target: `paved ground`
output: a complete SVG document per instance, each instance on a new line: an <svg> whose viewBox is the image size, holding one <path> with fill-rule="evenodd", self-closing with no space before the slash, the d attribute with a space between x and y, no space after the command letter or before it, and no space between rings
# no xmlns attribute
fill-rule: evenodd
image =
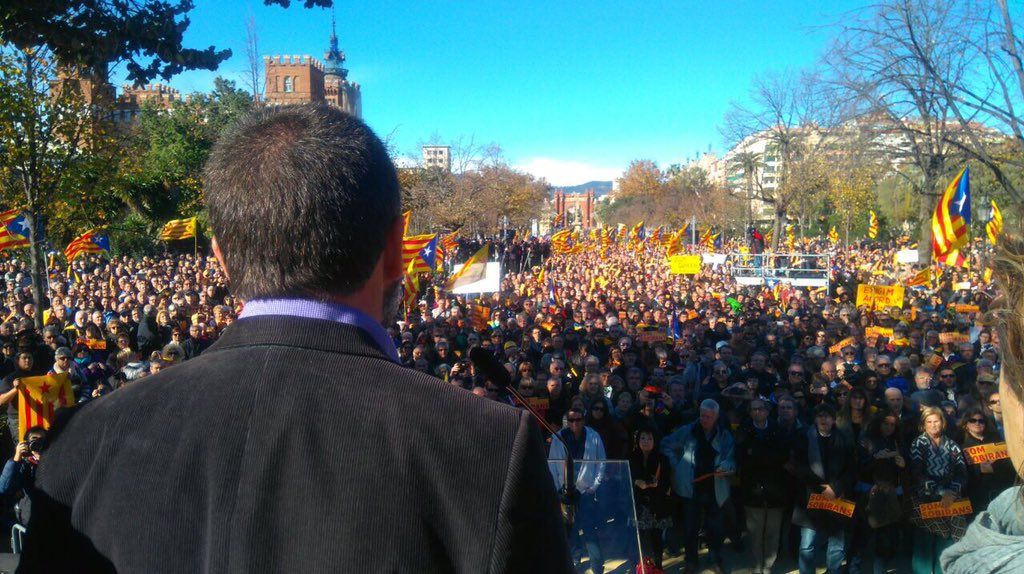
<svg viewBox="0 0 1024 574"><path fill-rule="evenodd" d="M753 574L750 565L750 559L747 554L735 552L731 543L726 543L723 549L724 560L731 574ZM779 558L770 574L798 574L796 559L783 556ZM683 561L681 557L665 559L663 566L666 574L681 574L683 570ZM608 564L604 574L632 574L636 571L623 563L617 564ZM891 565L887 572L897 574L910 572L909 558L904 558ZM707 555L706 549L702 549L701 556L702 560L699 574L711 574L715 572ZM823 553L819 558L818 574L825 572ZM871 564L864 564L862 572L871 572ZM584 569L581 573L590 571Z"/></svg>

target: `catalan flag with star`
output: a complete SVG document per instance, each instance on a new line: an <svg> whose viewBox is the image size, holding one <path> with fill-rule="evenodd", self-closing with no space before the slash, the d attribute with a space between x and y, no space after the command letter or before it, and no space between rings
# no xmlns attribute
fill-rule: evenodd
<svg viewBox="0 0 1024 574"><path fill-rule="evenodd" d="M403 238L402 255L402 262L403 268L409 268L409 264L420 257L421 251L430 243L436 239L436 234L425 234L423 235L408 236Z"/></svg>
<svg viewBox="0 0 1024 574"><path fill-rule="evenodd" d="M89 253L93 253L110 252L109 238L106 232L100 229L93 229L83 234L72 241L65 250L65 256L69 262L81 255Z"/></svg>
<svg viewBox="0 0 1024 574"><path fill-rule="evenodd" d="M437 265L436 259L437 249L437 236L435 233L419 252L417 256L412 259L412 272L416 274L421 273L431 273L436 269Z"/></svg>
<svg viewBox="0 0 1024 574"><path fill-rule="evenodd" d="M28 246L30 244L29 235L29 226L22 210L20 209L13 209L0 213L0 246L0 250L9 249Z"/></svg>
<svg viewBox="0 0 1024 574"><path fill-rule="evenodd" d="M969 171L966 167L950 182L938 203L932 216L932 244L933 258L948 265L956 265L964 260L959 249L967 244L971 213Z"/></svg>
<svg viewBox="0 0 1024 574"><path fill-rule="evenodd" d="M35 426L41 426L48 429L52 423L57 409L73 406L75 401L69 374L64 373L50 375L20 378L18 387L19 441L24 439L25 434L28 429Z"/></svg>

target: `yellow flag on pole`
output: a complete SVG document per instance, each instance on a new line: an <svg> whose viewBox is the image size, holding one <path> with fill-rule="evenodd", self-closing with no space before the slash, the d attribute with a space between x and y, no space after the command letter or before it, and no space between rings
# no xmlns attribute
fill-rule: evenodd
<svg viewBox="0 0 1024 574"><path fill-rule="evenodd" d="M165 241L178 240L196 237L197 227L197 217L187 218L188 219L172 220L166 223L161 232L160 238Z"/></svg>

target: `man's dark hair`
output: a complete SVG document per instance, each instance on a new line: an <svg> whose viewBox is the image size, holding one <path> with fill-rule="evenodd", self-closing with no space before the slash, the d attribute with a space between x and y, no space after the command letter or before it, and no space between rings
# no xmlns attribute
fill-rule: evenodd
<svg viewBox="0 0 1024 574"><path fill-rule="evenodd" d="M400 193L396 172L381 141L362 121L334 108L313 105L262 109L249 115L227 130L215 145L205 169L205 192L211 229L220 247L235 295L248 299L316 293L347 295L359 289L371 275L384 248L387 235L400 213Z"/></svg>

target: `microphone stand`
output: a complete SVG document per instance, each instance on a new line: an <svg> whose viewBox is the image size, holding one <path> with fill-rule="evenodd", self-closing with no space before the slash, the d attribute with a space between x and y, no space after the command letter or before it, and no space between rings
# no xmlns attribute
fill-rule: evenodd
<svg viewBox="0 0 1024 574"><path fill-rule="evenodd" d="M506 383L503 388L513 400L529 412L540 425L555 439L562 443L566 454L564 462L564 469L565 477L560 495L563 514L570 532L574 524L575 518L575 506L579 494L575 485L575 479L574 462L569 447L554 428L548 423L510 383Z"/></svg>

